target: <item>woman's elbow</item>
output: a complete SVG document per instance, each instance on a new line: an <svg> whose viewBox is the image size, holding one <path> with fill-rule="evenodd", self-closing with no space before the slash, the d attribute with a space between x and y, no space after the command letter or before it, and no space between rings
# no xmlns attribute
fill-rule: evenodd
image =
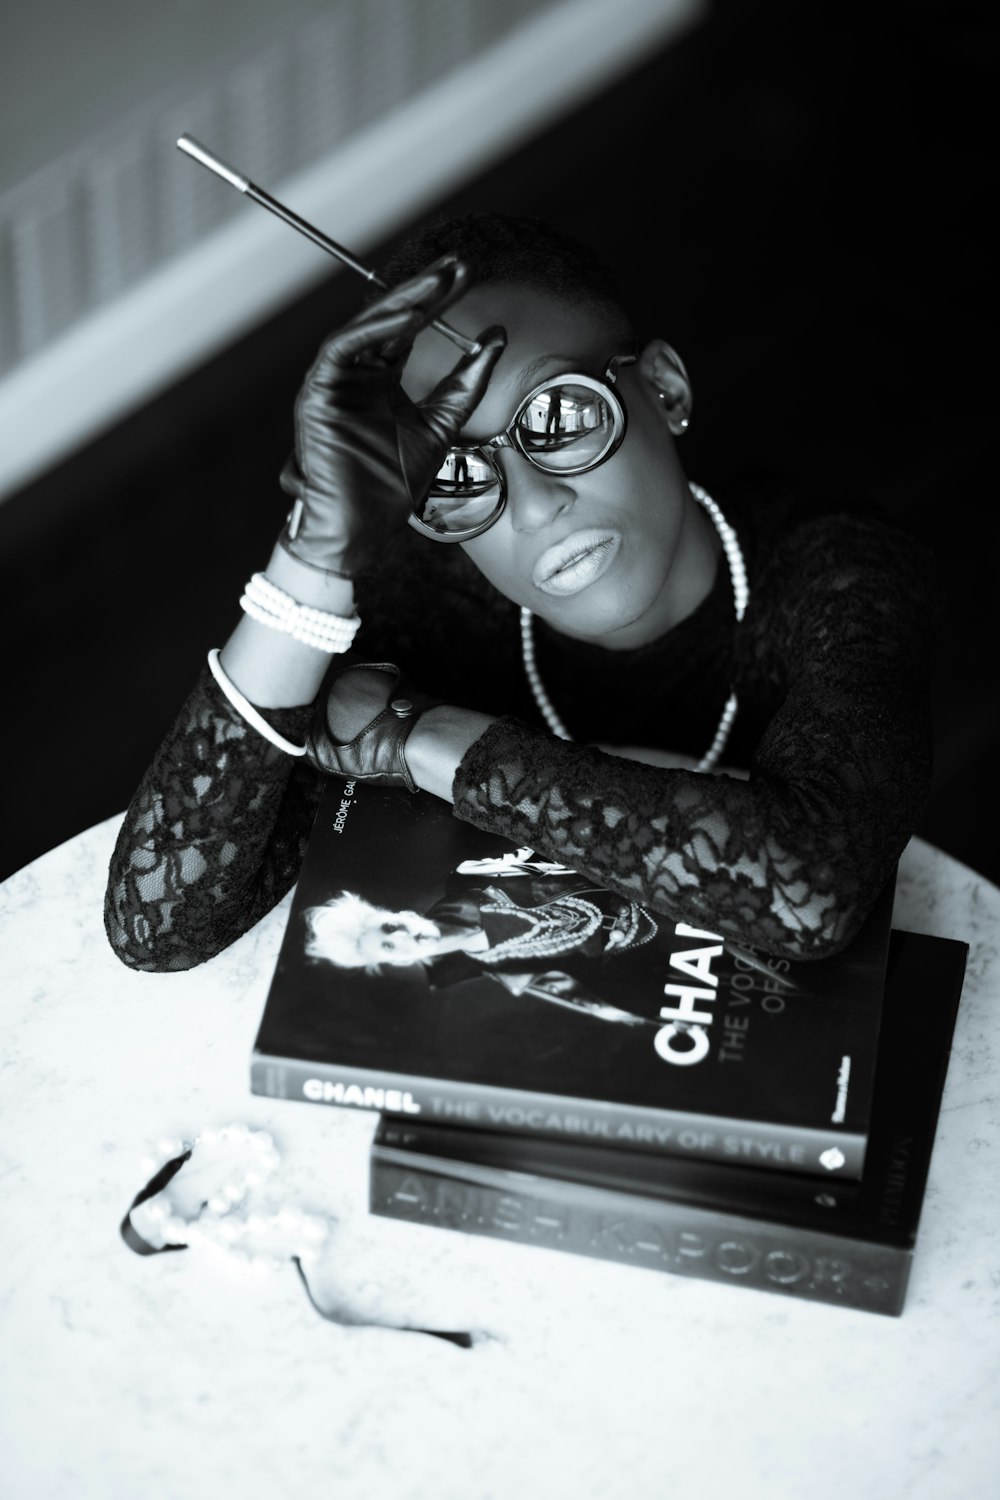
<svg viewBox="0 0 1000 1500"><path fill-rule="evenodd" d="M785 917L783 950L779 956L798 961L820 961L833 958L849 949L859 937L880 901L880 892L866 899L859 893L834 893L811 917L799 913L793 921Z"/></svg>
<svg viewBox="0 0 1000 1500"><path fill-rule="evenodd" d="M165 973L189 970L215 956L226 944L208 941L203 937L196 939L175 930L157 929L147 912L142 907L126 914L120 909L113 890L109 890L105 905L104 920L105 929L113 954L128 968L138 972Z"/></svg>

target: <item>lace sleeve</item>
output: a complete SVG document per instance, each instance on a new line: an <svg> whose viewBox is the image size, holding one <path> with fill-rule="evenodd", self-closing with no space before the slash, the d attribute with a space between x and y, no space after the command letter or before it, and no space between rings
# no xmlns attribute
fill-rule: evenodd
<svg viewBox="0 0 1000 1500"><path fill-rule="evenodd" d="M796 555L792 585L776 576L757 580L755 618L744 621L754 659L737 672L741 698L765 678L782 683L781 701L753 754L748 780L638 764L585 746L565 744L510 717L499 719L470 749L457 772L454 788L456 816L562 861L609 888L769 953L808 959L835 953L850 941L890 875L925 805L930 776L929 653L936 602L926 560L910 542L876 526L862 527L847 555L835 520L817 525L808 548ZM787 556L778 574L790 577Z"/></svg>
<svg viewBox="0 0 1000 1500"><path fill-rule="evenodd" d="M239 716L205 669L128 806L111 861L105 905L105 926L114 952L131 968L158 971L187 969L209 958L239 937L282 898L298 875L323 783L312 769L270 744ZM266 710L266 716L289 740L302 741L312 709Z"/></svg>

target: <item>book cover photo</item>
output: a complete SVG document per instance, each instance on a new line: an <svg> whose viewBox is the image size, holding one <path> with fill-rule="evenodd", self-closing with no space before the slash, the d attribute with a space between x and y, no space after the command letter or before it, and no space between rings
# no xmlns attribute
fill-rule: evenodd
<svg viewBox="0 0 1000 1500"><path fill-rule="evenodd" d="M591 882L568 867L459 821L439 798L358 783L331 781L324 793L293 902L251 1060L251 1089L257 1094L368 1109L539 1136L551 1135L635 1149L695 1155L786 1171L858 1178L863 1166L895 883L891 880L855 940L842 953L818 962L775 958L733 945L696 921L674 921Z"/></svg>
<svg viewBox="0 0 1000 1500"><path fill-rule="evenodd" d="M895 1316L903 1312L968 954L965 943L923 934L893 932L869 1146L861 1181L759 1171L715 1162L639 1153L383 1116L370 1150L370 1209L377 1215L694 1277Z"/></svg>

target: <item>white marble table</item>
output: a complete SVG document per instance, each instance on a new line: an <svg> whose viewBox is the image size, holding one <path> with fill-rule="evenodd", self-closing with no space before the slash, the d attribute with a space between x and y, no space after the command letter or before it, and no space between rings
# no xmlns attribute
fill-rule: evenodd
<svg viewBox="0 0 1000 1500"><path fill-rule="evenodd" d="M372 1500L645 1500L767 1496L769 1500L985 1500L1000 1493L1000 1193L997 1058L1000 892L963 866L916 840L902 860L895 925L968 940L972 949L906 1310L898 1320L367 1216L367 1147L376 1118L249 1095L248 1058L287 913L287 901L224 956L188 974L157 976L127 972L108 949L99 912L116 817L51 852L0 886L3 1075L0 1165L4 1256L0 1279L0 1491L7 1500L223 1500L347 1493ZM145 1177L140 1161L161 1136L187 1136L234 1119L270 1129L283 1151L283 1192L306 1208L337 1216L328 1256L314 1278L318 1297L338 1295L358 1313L432 1326L486 1328L496 1337L468 1352L413 1333L334 1326L315 1315L289 1263L271 1273L231 1267L206 1251L138 1258L122 1245L117 1224Z"/></svg>

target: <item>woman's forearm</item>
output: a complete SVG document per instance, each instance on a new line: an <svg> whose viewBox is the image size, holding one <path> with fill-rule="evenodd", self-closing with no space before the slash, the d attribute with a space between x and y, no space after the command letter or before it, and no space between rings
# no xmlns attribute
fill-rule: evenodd
<svg viewBox="0 0 1000 1500"><path fill-rule="evenodd" d="M428 710L421 716L406 742L406 761L415 782L421 789L449 802L453 800L453 784L456 771L469 748L495 722L493 717L480 712L451 705L440 705Z"/></svg>
<svg viewBox="0 0 1000 1500"><path fill-rule="evenodd" d="M110 863L105 921L112 948L128 967L159 972L193 967L231 943L280 900L298 874L323 782L300 760L293 760L246 723L215 684L206 666L146 772L126 812ZM306 707L273 713L279 732L296 742L303 740L311 709Z"/></svg>
<svg viewBox="0 0 1000 1500"><path fill-rule="evenodd" d="M294 640L291 636L243 615L220 654L220 663L228 678L250 702L261 708L297 707L313 702L331 660L325 652ZM298 602L348 619L355 612L352 581L323 572L298 561L276 543L264 575Z"/></svg>

